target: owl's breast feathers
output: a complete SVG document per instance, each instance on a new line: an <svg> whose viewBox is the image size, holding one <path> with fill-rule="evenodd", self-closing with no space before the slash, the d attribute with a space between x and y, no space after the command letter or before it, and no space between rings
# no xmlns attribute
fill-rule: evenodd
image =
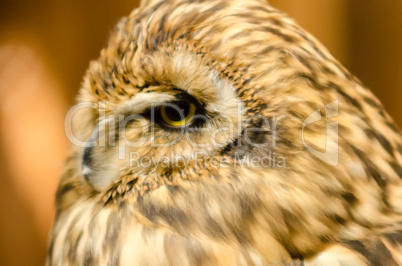
<svg viewBox="0 0 402 266"><path fill-rule="evenodd" d="M320 43L284 14L261 1L155 1L144 3L129 16L120 22L99 59L91 63L78 99L93 104L97 108L85 110L78 114L78 132L83 138L98 141L103 137L110 140L106 145L75 147L61 179L56 198L57 213L47 259L48 265L104 265L236 265L279 265L325 265L337 262L341 265L402 265L402 136L380 103L359 81L340 65ZM177 102L184 95L190 95L205 119L182 139L172 126L161 125L148 114L154 105ZM111 119L111 115L131 118L130 122L124 123ZM133 157L138 161L148 158L148 165L133 164ZM213 147L200 145L211 138L216 142ZM142 145L128 145L143 138ZM218 133L208 134L208 127ZM170 154L180 154L180 160Z"/></svg>

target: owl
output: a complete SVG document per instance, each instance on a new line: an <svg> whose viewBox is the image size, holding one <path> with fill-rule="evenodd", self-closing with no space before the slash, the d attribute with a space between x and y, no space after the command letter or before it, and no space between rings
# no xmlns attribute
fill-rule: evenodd
<svg viewBox="0 0 402 266"><path fill-rule="evenodd" d="M56 217L49 244L47 265L402 265L402 137L392 120L376 97L351 74L313 37L282 12L275 9L263 0L227 0L217 1L155 0L144 1L130 15L119 22L101 56L91 63L83 81L77 104L67 115L73 125L68 132L73 145L71 155L66 162L56 195Z"/></svg>

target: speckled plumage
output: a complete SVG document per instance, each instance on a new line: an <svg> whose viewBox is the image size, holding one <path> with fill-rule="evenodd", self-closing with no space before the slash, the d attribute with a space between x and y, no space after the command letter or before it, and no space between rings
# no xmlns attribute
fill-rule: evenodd
<svg viewBox="0 0 402 266"><path fill-rule="evenodd" d="M283 13L273 8L263 1L161 1L146 1L129 16L121 20L98 60L91 62L79 95L79 102L91 102L95 108L86 108L77 113L75 133L87 141L97 127L112 144L94 146L86 156L83 148L75 147L68 161L57 192L57 213L48 253L47 265L301 265L400 265L402 261L402 141L400 133L378 100L360 82L338 63L322 45ZM142 115L123 125L107 119L111 115L126 117L141 114L153 104L172 101L179 91L188 93L201 103L213 129L233 128L232 132L223 130L215 136L218 144L211 147L195 147L183 138L171 145L154 147L151 140L159 144L176 138L178 133L156 125ZM326 122L338 122L339 148L337 165L328 164L308 151L302 137L318 149L325 140ZM164 166L156 162L146 167L130 166L129 152L155 160L173 153L183 155L187 163ZM303 123L314 111L327 105L338 99L337 115L304 128ZM263 157L274 154L286 159L279 167L256 167L241 164L246 157ZM143 138L144 144L124 149L124 159L118 158L118 148L126 142ZM212 136L200 130L188 134L196 144L204 143ZM82 172L83 155L89 162L91 174L84 176ZM274 127L263 123L264 117L278 119ZM192 154L202 151L202 160L192 160ZM268 146L249 145L247 138L255 144L276 143ZM212 159L222 167L213 167ZM248 128L258 129L246 134Z"/></svg>

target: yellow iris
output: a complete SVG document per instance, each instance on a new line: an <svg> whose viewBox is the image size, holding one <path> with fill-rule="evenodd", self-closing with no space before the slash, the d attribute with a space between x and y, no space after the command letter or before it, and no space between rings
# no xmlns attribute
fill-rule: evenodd
<svg viewBox="0 0 402 266"><path fill-rule="evenodd" d="M182 127L186 125L191 121L194 116L196 111L196 107L193 103L189 102L188 103L188 107L186 111L181 110L177 108L167 107L165 105L161 107L160 112L160 114L165 123L170 126L177 127ZM172 117L169 117L168 111L175 112L179 115L179 110L182 112L180 116L180 120L173 120Z"/></svg>

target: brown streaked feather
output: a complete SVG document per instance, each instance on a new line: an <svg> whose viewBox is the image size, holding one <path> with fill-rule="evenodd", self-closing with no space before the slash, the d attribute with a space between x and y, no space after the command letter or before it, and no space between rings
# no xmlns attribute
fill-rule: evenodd
<svg viewBox="0 0 402 266"><path fill-rule="evenodd" d="M206 108L211 104L210 118L217 129L227 127L230 122L218 118L220 113L229 116L235 126L234 136L222 135L219 140L225 145L207 151L202 161L190 160L188 164L167 168L157 164L152 167L130 167L128 159L115 160L117 147L110 145L92 147L91 163L100 169L111 165L119 167L119 176L104 188L83 177L81 166L84 149L76 147L67 162L56 197L57 214L49 248L47 265L86 265L99 264L118 265L309 265L402 265L402 245L402 136L378 100L313 37L302 29L291 18L262 1L146 1L128 17L121 20L98 60L91 63L79 96L79 102L92 102L98 109L87 109L78 114L78 133L88 140L94 129L109 115L128 115L146 100L157 101L161 96L174 97L177 89L188 92ZM307 141L317 149L325 141L326 123L336 121L339 125L339 164L333 166L322 161L306 149L301 138L303 122L310 114L335 100L339 101L338 117L312 124L304 131ZM200 151L181 140L172 146L155 148L148 142L130 150L155 160L171 153L188 154ZM246 157L263 157L273 153L286 157L286 167L258 168L243 164ZM126 137L132 141L151 133L151 123L145 120L146 127L139 130L141 121L136 120L126 126ZM157 126L154 132L156 141L173 140L176 134ZM261 118L287 116L277 124L276 132L262 123ZM125 142L116 123L114 130L105 131L117 144ZM276 142L275 146L267 148L248 145L247 138L258 144ZM200 132L192 136L200 143L212 136ZM242 108L239 119L234 106L239 102ZM245 132L251 128L260 129L246 136ZM134 106L129 104L145 94ZM222 163L222 168L213 167L213 163Z"/></svg>

